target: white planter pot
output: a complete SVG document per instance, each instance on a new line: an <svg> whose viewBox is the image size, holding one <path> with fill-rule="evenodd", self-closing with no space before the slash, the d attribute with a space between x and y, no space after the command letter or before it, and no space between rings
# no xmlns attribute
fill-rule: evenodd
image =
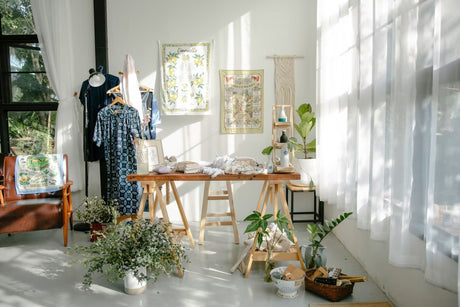
<svg viewBox="0 0 460 307"><path fill-rule="evenodd" d="M125 293L132 295L135 295L143 293L146 290L147 286L147 282L146 280L140 281L135 277L132 271L128 271L125 277L124 278L124 289ZM146 274L146 269L145 267L140 269L142 273Z"/></svg>
<svg viewBox="0 0 460 307"><path fill-rule="evenodd" d="M297 158L296 161L296 168L299 173L301 177L300 181L292 182L295 183L305 185L309 185L311 180L313 180L313 183L316 187L318 177L317 174L317 166L316 159L303 159Z"/></svg>

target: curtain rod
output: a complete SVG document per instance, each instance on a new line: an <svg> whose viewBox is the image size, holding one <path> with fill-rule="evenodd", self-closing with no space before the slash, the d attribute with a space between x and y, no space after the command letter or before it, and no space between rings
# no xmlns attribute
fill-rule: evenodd
<svg viewBox="0 0 460 307"><path fill-rule="evenodd" d="M303 56L289 55L273 55L269 56L266 56L266 58L304 58Z"/></svg>

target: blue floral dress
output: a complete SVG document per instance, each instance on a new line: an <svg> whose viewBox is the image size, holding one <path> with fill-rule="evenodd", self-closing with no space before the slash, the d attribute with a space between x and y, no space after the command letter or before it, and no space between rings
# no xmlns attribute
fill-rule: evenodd
<svg viewBox="0 0 460 307"><path fill-rule="evenodd" d="M123 215L137 213L139 205L140 197L142 194L140 184L136 182L127 181L127 175L137 172L136 158L134 140L133 136L139 139L141 127L139 116L137 110L129 105L116 104L102 109L98 114L94 133L93 140L99 147L103 145L105 159L107 166L107 191L106 200L108 201L112 199L117 200L120 206L120 210Z"/></svg>

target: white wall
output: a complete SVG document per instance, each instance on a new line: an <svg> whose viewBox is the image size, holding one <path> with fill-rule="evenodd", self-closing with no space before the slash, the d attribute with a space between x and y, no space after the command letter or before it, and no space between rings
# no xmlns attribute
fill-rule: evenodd
<svg viewBox="0 0 460 307"><path fill-rule="evenodd" d="M296 105L307 101L315 104L315 79L316 1L294 0L283 3L277 0L252 0L220 1L210 0L192 1L182 0L172 2L168 0L148 1L132 1L108 0L108 40L110 73L115 74L123 70L123 63L127 53L133 56L140 83L154 88L159 101L160 69L158 41L171 43L186 42L214 41L214 63L211 74L211 90L210 107L212 114L204 116L162 116L162 124L158 126L158 138L162 139L165 156L175 155L180 162L185 160L200 161L213 161L216 155L251 156L262 162L267 159L261 155L262 149L271 143L271 108L274 103L274 60L265 58L269 55L299 55L305 58L296 60ZM265 102L264 134L220 134L220 104L219 69L264 69L265 79ZM237 218L242 219L255 209L262 183L258 182L233 183ZM177 183L189 221L196 221L200 219L203 183L189 183ZM180 220L176 211L170 214L173 220Z"/></svg>

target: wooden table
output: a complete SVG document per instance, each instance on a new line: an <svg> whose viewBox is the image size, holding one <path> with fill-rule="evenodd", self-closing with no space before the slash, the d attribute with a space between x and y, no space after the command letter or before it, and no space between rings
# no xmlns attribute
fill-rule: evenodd
<svg viewBox="0 0 460 307"><path fill-rule="evenodd" d="M153 220L155 213L156 205L159 204L165 222L170 223L166 207L166 203L160 189L161 185L170 184L176 200L184 225L184 230L188 237L193 247L193 238L176 188L175 181L201 181L205 182L214 181L264 181L263 187L260 194L256 210L260 212L264 215L267 209L269 203L273 204L273 211L275 216L278 209L278 202L281 201L281 207L286 217L292 222L289 210L283 190L283 181L288 180L300 180L300 174L296 172L292 173L252 174L231 174L219 175L214 178L203 173L189 174L174 172L175 173L161 174L154 173L144 174L132 174L127 176L127 181L140 181L144 190L138 213L141 216L145 207L147 195L149 200L149 217ZM299 261L302 268L305 270L296 236L293 233L294 247L288 252L275 252L273 256L275 261ZM265 261L267 256L267 252L259 251L256 247L256 241L254 241L245 274L246 279L248 277L253 261ZM155 201L153 201L153 194L155 191Z"/></svg>

